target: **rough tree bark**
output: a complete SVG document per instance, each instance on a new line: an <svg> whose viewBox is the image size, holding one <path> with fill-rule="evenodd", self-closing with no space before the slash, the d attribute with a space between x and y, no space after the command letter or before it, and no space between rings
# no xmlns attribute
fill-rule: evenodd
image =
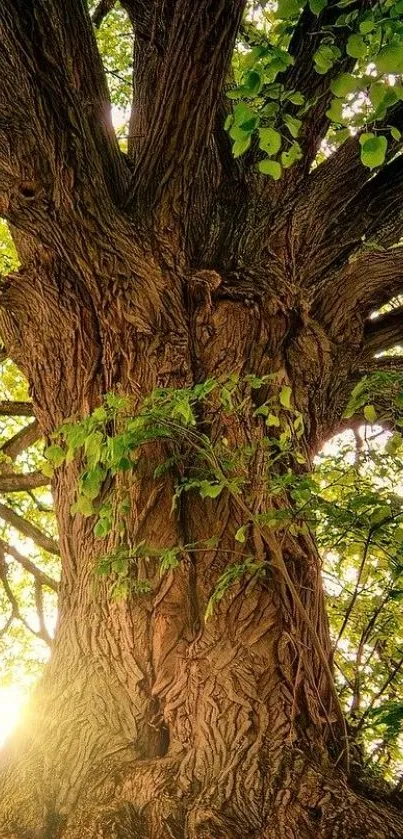
<svg viewBox="0 0 403 839"><path fill-rule="evenodd" d="M157 385L184 386L230 372L263 374L274 372L291 385L296 406L306 417L305 447L309 458L339 425L351 383L382 342L382 333L365 325L372 308L402 289L402 259L399 251L356 255L361 234L376 225L372 214L358 218L358 238L341 239L337 219L365 188L374 193L379 175L368 184L353 139L311 175L300 165L275 189L249 165L232 160L223 130L221 93L244 6L242 0L177 0L123 0L134 30L136 80L129 160L120 152L111 127L106 86L89 19L81 0L3 0L0 12L0 209L11 225L23 267L4 281L1 292L1 330L9 353L29 379L35 415L44 436L50 435L66 417L87 415L108 391L131 395L137 403ZM58 625L51 661L32 701L28 720L2 753L0 780L0 839L159 839L166 836L175 839L314 839L403 838L403 817L391 808L364 798L348 786L346 734L331 675L331 649L316 548L311 536L288 537L283 543L253 530L247 548L268 565L265 578L241 582L228 593L208 623L203 622L206 603L227 562L241 518L229 496L204 502L187 493L176 516L170 515L172 479L152 479L159 452L151 449L141 462L131 488L132 518L127 539L163 547L218 537L217 547L183 559L180 567L161 580L152 559L140 570L153 584L153 595L111 601L106 583L93 584L96 558L115 547L117 532L102 541L93 536L93 520L71 515L79 467L75 462L56 471L54 491L62 568ZM262 434L258 419L247 416L224 428L230 442L239 444ZM254 512L265 511L264 465L255 461L249 475ZM312 156L326 128L324 110L306 128L307 154ZM390 181L385 175L379 186L386 202L381 224L389 244L396 213L387 218ZM299 49L300 77L309 90L312 51ZM223 419L217 412L210 434L223 434ZM310 16L305 11L299 37L309 32ZM114 5L102 2L96 22ZM337 191L349 173L341 201Z"/></svg>

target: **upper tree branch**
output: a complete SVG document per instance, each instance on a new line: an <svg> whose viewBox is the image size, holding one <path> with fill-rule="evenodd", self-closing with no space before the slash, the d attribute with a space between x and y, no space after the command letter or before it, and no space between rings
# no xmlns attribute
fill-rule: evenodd
<svg viewBox="0 0 403 839"><path fill-rule="evenodd" d="M286 88L298 90L308 99L315 101L303 121L301 140L304 150L304 158L299 167L307 171L316 155L320 142L324 138L330 122L326 114L332 94L330 90L330 82L341 73L351 71L356 61L345 53L345 48L351 29L347 26L334 26L340 14L340 6L336 0L332 0L326 6L319 16L314 15L307 3L305 5L290 42L289 51L295 62L286 72L283 80ZM322 75L316 72L313 57L323 39L324 27L332 27L333 44L340 49L342 56L328 72ZM358 0L349 6L349 13L357 8L363 11L372 4L373 0ZM290 172L290 177L295 174Z"/></svg>
<svg viewBox="0 0 403 839"><path fill-rule="evenodd" d="M52 554L59 555L59 547L56 541L30 522L15 512L12 508L0 503L0 517L24 536L33 540L35 544Z"/></svg>
<svg viewBox="0 0 403 839"><path fill-rule="evenodd" d="M37 235L40 231L44 241L52 245L68 222L62 211L71 215L72 195L78 206L79 195L86 205L96 190L106 203L108 196L122 202L126 181L126 170L111 123L109 98L102 65L85 5L81 0L52 0L3 0L0 7L0 210L15 226Z"/></svg>
<svg viewBox="0 0 403 839"><path fill-rule="evenodd" d="M95 27L99 28L101 24L104 19L114 7L116 4L117 0L100 0L92 16L92 21Z"/></svg>
<svg viewBox="0 0 403 839"><path fill-rule="evenodd" d="M328 230L329 237L339 242L340 255L339 259L345 257L361 246L362 238L374 239L377 245L389 246L398 242L403 230L403 211L402 207L403 187L403 157L400 155L387 165L364 185L358 194L339 217L333 227Z"/></svg>
<svg viewBox="0 0 403 839"><path fill-rule="evenodd" d="M352 317L358 318L362 324L370 313L393 298L403 290L403 248L398 247L383 251L363 253L354 259L334 277L332 285L325 283L318 287L314 306L317 318L328 327L332 336L342 335ZM377 329L382 321L378 319L368 321L369 335L372 329ZM377 349L373 349L373 353L392 346L389 342L389 338L385 333L384 337L387 343Z"/></svg>
<svg viewBox="0 0 403 839"><path fill-rule="evenodd" d="M382 351L390 349L403 341L403 307L400 307L367 322L365 329L365 352L369 355L373 355ZM402 277L402 287L403 285L403 275Z"/></svg>
<svg viewBox="0 0 403 839"><path fill-rule="evenodd" d="M188 0L177 0L168 36L160 77L157 81L154 95L152 113L146 137L142 143L137 160L131 195L133 201L144 200L151 206L162 196L168 185L171 198L173 193L184 195L186 182L193 181L200 169L213 131L222 85L229 67L236 36L246 0L200 0L196 7Z"/></svg>
<svg viewBox="0 0 403 839"><path fill-rule="evenodd" d="M359 136L349 139L324 162L316 168L302 186L292 213L293 246L296 256L304 254L301 267L303 283L313 285L330 270L340 268L361 245L362 236L376 236L379 244L389 245L398 240L394 236L401 226L401 214L396 211L401 191L401 164L399 158L384 166L375 176L361 163ZM403 130L403 104L399 103L388 115L384 123L378 121L377 127L380 131L391 123ZM400 148L401 142L392 140L389 144L388 157L392 158Z"/></svg>
<svg viewBox="0 0 403 839"><path fill-rule="evenodd" d="M43 594L42 586L35 578L34 584L35 598L35 602L39 625L39 631L42 638L50 647L52 644L52 638L49 633L46 626L44 611Z"/></svg>
<svg viewBox="0 0 403 839"><path fill-rule="evenodd" d="M362 376L370 373L379 372L390 372L403 373L403 356L382 356L375 358L367 358L360 364L359 371Z"/></svg>

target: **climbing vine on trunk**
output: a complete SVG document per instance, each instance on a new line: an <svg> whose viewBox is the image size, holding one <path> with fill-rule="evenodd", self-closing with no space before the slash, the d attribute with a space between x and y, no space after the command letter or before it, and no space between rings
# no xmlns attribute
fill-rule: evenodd
<svg viewBox="0 0 403 839"><path fill-rule="evenodd" d="M9 556L33 577L41 639L47 640L42 591L58 589L58 620L51 658L32 700L26 721L3 752L0 776L0 835L3 839L172 838L179 839L306 837L402 837L403 823L395 799L385 789L369 792L363 780L360 732L346 721L334 681L333 652L325 606L318 544L324 536L313 509L326 510L330 488L316 487L311 463L329 436L367 421L393 429L389 446L397 453L401 444L396 378L372 390L370 375L398 373L401 360L380 355L400 342L402 306L389 303L402 292L401 232L402 12L399 2L280 2L276 5L235 0L121 0L87 4L84 0L3 0L0 11L0 214L7 220L20 266L10 264L0 288L0 326L5 353L28 379L29 397L0 403L2 415L35 418L26 428L17 428L5 454L11 461L41 436L46 438L45 474L20 475L11 467L0 474L4 492L36 490L51 480L59 541L9 503L0 505L0 518L61 559L61 585L10 545L3 544L0 577L15 617L21 618L8 576ZM360 495L343 513L354 532L367 532L358 579L346 609L352 615L369 560L398 535L399 512L369 514ZM376 728L377 697L388 691L388 719L396 713L399 660L395 660L388 685L377 688L367 715ZM354 710L361 706L360 677L372 620L369 616L359 642L360 657L348 683ZM110 89L118 105L125 107L130 88L128 128L116 134L111 119ZM399 573L389 572L391 598L397 597ZM357 454L363 483L367 468L362 451ZM387 644L375 654L388 659ZM329 532L336 520L326 513Z"/></svg>

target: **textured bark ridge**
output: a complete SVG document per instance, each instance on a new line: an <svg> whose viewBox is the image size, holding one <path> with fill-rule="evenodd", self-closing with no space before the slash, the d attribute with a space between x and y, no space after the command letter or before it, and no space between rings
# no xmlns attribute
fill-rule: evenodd
<svg viewBox="0 0 403 839"><path fill-rule="evenodd" d="M358 159L358 143L352 139L311 175L301 164L275 187L246 163L233 161L223 130L222 90L244 4L241 0L200 0L196 13L188 0L123 1L134 30L136 71L129 160L120 152L110 124L107 90L89 19L80 0L3 0L0 12L0 209L11 225L23 267L1 284L1 330L9 353L29 379L35 415L43 436L52 433L65 418L87 416L109 391L130 395L136 405L156 386L184 386L227 373L275 374L292 387L294 402L306 419L305 451L310 458L328 435L341 428L343 407L353 384L374 353L396 337L396 318L378 328L366 321L373 307L401 290L401 257L399 251L359 252L365 221L356 235L341 236L338 221L352 200L374 190L378 175L368 182ZM52 658L32 701L27 721L2 753L0 776L0 839L278 839L402 839L403 816L383 803L366 800L349 786L346 730L332 680L331 648L316 549L312 536L289 536L281 541L252 529L246 548L268 567L266 577L240 581L223 599L208 622L204 620L207 601L225 567L236 558L234 535L243 521L229 496L203 502L191 492L182 497L177 514L171 515L172 478L153 479L162 451L155 445L142 457L131 486L132 518L126 534L129 548L141 540L161 548L216 537L218 547L183 557L179 568L161 579L155 559L149 559L137 572L152 583L152 594L112 600L108 582L96 582L95 563L118 543L118 529L105 540L94 539L94 520L70 515L80 466L77 462L57 469L54 488L62 568L58 624ZM218 410L209 420L210 433L240 445L263 433L252 411L228 425ZM266 511L265 465L257 459L250 467L251 504L255 513ZM306 130L307 157L326 130L322 111ZM379 239L389 245L393 222L384 211ZM95 17L98 24L114 3L102 2ZM309 86L309 50L300 74ZM396 187L383 175L384 193ZM309 22L305 13L301 38Z"/></svg>

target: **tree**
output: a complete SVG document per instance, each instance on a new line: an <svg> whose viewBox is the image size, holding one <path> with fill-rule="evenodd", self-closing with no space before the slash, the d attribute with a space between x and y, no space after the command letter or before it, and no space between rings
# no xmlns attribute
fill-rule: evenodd
<svg viewBox="0 0 403 839"><path fill-rule="evenodd" d="M243 0L121 1L133 34L133 97L127 152L121 150L111 122L108 88L89 13L83 0L3 0L0 12L0 210L10 227L22 267L5 278L1 292L1 331L7 351L28 380L38 430L54 447L54 491L62 569L57 630L51 660L32 702L29 722L4 752L1 777L0 832L1 837L92 837L227 837L403 837L403 819L397 810L354 789L346 725L333 682L331 648L316 541L307 526L278 530L269 523L280 515L293 517L290 494L270 492L268 481L286 475L290 456L302 476L325 439L361 418L362 400L352 418L343 417L350 394L363 375L391 364L374 356L396 344L403 333L400 307L371 320L370 315L402 291L401 227L401 3L280 2L277 10ZM137 556L126 597L111 598L110 583L120 571L109 562ZM98 27L113 10L113 0L102 0L92 19ZM112 447L126 435L135 441L132 461ZM229 481L235 453L243 456L241 485ZM101 443L115 450L109 471L99 466ZM95 586L94 571L105 556L109 566ZM167 431L175 400L176 444ZM160 578L160 555L171 569ZM272 447L261 444L272 425ZM138 582L146 580L149 594L140 594Z"/></svg>

